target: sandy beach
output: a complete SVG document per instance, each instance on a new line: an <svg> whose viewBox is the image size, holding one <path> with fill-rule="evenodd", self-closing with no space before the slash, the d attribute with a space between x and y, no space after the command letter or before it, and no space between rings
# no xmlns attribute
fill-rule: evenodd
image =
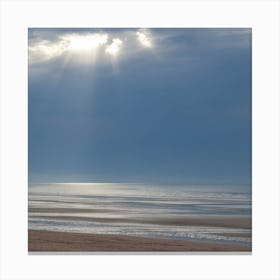
<svg viewBox="0 0 280 280"><path fill-rule="evenodd" d="M195 241L187 241L137 237L117 235L91 234L72 233L35 230L28 230L28 248L29 252L108 252L189 252L193 251L204 252L251 252L251 247L236 245Z"/></svg>

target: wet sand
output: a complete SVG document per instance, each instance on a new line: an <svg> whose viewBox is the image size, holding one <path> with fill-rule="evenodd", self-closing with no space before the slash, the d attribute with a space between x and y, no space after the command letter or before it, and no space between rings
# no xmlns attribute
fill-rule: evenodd
<svg viewBox="0 0 280 280"><path fill-rule="evenodd" d="M117 235L91 234L75 233L57 232L37 230L28 230L28 248L29 252L196 252L251 252L251 247L230 244L226 244L195 241L175 240L151 238L137 237Z"/></svg>

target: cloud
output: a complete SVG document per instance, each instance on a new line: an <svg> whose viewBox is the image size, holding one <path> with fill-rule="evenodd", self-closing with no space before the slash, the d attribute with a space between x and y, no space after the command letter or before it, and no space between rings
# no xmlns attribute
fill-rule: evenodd
<svg viewBox="0 0 280 280"><path fill-rule="evenodd" d="M36 64L63 57L68 61L75 58L80 59L90 53L92 55L94 51L98 50L102 51L95 56L100 60L103 54L107 54L116 57L122 47L124 52L129 58L132 53L134 55L144 47L152 47L151 34L147 35L148 34L147 30L123 29L111 30L113 29L106 29L102 30L96 29L95 30L83 29L75 31L75 29L30 29L29 34L29 65ZM138 40L142 45L137 44Z"/></svg>
<svg viewBox="0 0 280 280"><path fill-rule="evenodd" d="M29 52L29 63L31 64L46 61L60 56L66 51L67 47L67 42L63 41L51 42L53 41L45 40L40 40L30 45L28 50Z"/></svg>
<svg viewBox="0 0 280 280"><path fill-rule="evenodd" d="M122 40L121 40L117 38L112 40L114 41L111 44L107 46L105 51L107 52L105 53L111 54L109 55L115 56L117 55L120 49L122 44L123 44Z"/></svg>
<svg viewBox="0 0 280 280"><path fill-rule="evenodd" d="M151 39L143 32L138 31L136 34L139 41L142 45L146 47L150 47L152 46Z"/></svg>
<svg viewBox="0 0 280 280"><path fill-rule="evenodd" d="M122 59L128 59L132 57L140 56L142 48L148 48L152 46L152 42L151 40L152 34L146 30L138 29L108 30L109 29L97 30L93 32L87 32L79 31L73 32L57 30L44 30L37 29L30 32L29 39L29 63L30 65L43 63L52 60L60 58L66 59L68 61L82 61L101 62L102 58L106 58L101 54L107 54L116 57L118 53L122 50ZM94 54L92 53L97 50L101 51L96 54L94 60L86 59L81 58L86 58L85 55Z"/></svg>
<svg viewBox="0 0 280 280"><path fill-rule="evenodd" d="M167 29L163 28L153 29L82 29L47 29L33 28L29 30L29 65L44 63L48 61L61 59L57 65L62 61L73 62L78 62L91 64L102 63L100 64L108 63L108 55L123 60L128 60L132 58L141 59L145 57L150 57L149 53L158 59L167 60L172 56L174 60L174 53L181 54L176 56L179 60L186 59L193 59L198 52L208 52L213 50L228 49L250 49L251 45L251 28L204 28L200 29L192 28L183 28ZM153 51L143 53L142 49L148 49ZM122 56L116 55L122 50Z"/></svg>
<svg viewBox="0 0 280 280"><path fill-rule="evenodd" d="M95 33L83 34L71 33L57 36L57 38L50 40L46 39L32 40L29 45L29 63L31 64L43 62L59 57L63 55L67 52L72 54L82 52L90 52L95 50L108 42L108 34L103 34Z"/></svg>
<svg viewBox="0 0 280 280"><path fill-rule="evenodd" d="M251 32L252 32L251 28L216 28L218 29L209 30L209 46L210 44L214 47L219 48L250 48L251 46ZM211 41L211 37L213 38Z"/></svg>

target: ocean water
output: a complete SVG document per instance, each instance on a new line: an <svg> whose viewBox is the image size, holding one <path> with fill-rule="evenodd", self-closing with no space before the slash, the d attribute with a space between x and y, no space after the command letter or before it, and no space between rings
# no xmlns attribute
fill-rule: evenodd
<svg viewBox="0 0 280 280"><path fill-rule="evenodd" d="M234 243L251 246L251 226L247 224L236 222L232 224L230 221L251 220L251 186L209 186L159 185L100 183L45 183L43 184L29 184L29 229L34 229L69 232L104 234L117 234L134 236L151 237L184 240L203 240L217 242ZM220 219L226 222L214 223Z"/></svg>

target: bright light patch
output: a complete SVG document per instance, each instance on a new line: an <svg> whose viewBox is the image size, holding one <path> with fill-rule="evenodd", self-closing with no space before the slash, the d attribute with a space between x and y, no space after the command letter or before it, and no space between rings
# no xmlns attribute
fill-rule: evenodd
<svg viewBox="0 0 280 280"><path fill-rule="evenodd" d="M94 50L99 47L105 44L107 44L106 43L108 39L108 35L106 34L88 34L84 35L70 34L71 35L67 35L63 36L63 40L65 40L69 42L68 50L81 51L87 51Z"/></svg>
<svg viewBox="0 0 280 280"><path fill-rule="evenodd" d="M140 32L138 31L136 34L140 43L144 46L147 47L151 47L152 45L150 38L145 34L146 33Z"/></svg>
<svg viewBox="0 0 280 280"><path fill-rule="evenodd" d="M109 55L116 56L118 54L122 44L124 43L119 39L117 38L118 39L113 39L113 42L109 45L107 46L105 51L107 52L105 53L111 54Z"/></svg>
<svg viewBox="0 0 280 280"><path fill-rule="evenodd" d="M102 54L104 52L115 59L120 53L125 42L126 47L122 54L130 56L136 54L138 49L143 47L148 48L153 47L153 42L149 30L143 29L139 29L138 31L116 35L118 37L111 37L115 33L105 32L96 33L92 32L78 32L58 34L50 39L41 39L39 35L37 40L33 38L29 45L29 64L39 63L54 59L61 58L65 61L77 62L86 64L91 63L91 64L101 62L104 57ZM139 40L139 46L135 48L135 39Z"/></svg>

